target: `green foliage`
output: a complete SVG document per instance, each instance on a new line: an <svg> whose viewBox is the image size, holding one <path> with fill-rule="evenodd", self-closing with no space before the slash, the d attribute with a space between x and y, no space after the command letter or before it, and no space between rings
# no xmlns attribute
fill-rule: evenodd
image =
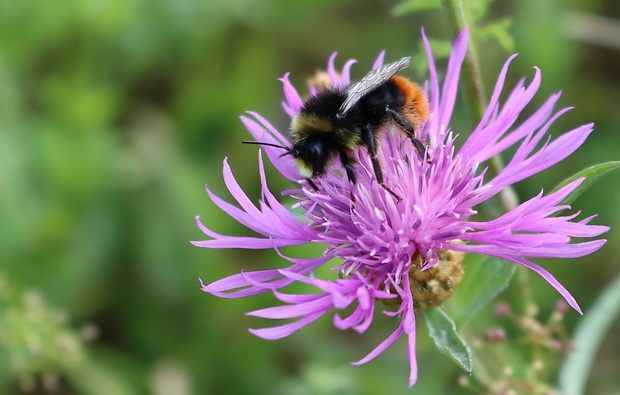
<svg viewBox="0 0 620 395"><path fill-rule="evenodd" d="M423 312L425 319L431 337L434 341L437 348L442 354L446 355L469 374L472 373L473 366L471 350L459 334L453 321L441 308L431 308Z"/></svg>
<svg viewBox="0 0 620 395"><path fill-rule="evenodd" d="M607 332L620 315L620 275L600 294L596 301L586 313L584 318L577 326L574 337L574 341L578 346L577 350L565 359L560 371L558 385L560 390L567 394L580 395L584 393L585 388L595 356L598 351L604 337Z"/></svg>
<svg viewBox="0 0 620 395"><path fill-rule="evenodd" d="M465 275L456 288L455 296L448 301L445 308L449 313L451 317L459 328L468 323L475 315L479 311L494 299L501 291L507 287L516 269L516 265L496 258L477 255L467 254L464 264Z"/></svg>
<svg viewBox="0 0 620 395"><path fill-rule="evenodd" d="M478 41L481 42L487 39L494 39L507 53L511 53L515 52L515 43L512 34L510 34L509 30L512 24L512 20L508 18L502 18L502 19L488 23L477 31Z"/></svg>
<svg viewBox="0 0 620 395"><path fill-rule="evenodd" d="M430 10L437 10L441 9L441 0L407 0L409 1L404 1L396 5L393 10L395 16L403 16L409 14Z"/></svg>
<svg viewBox="0 0 620 395"><path fill-rule="evenodd" d="M478 43L482 43L487 40L492 39L498 43L506 52L512 53L515 49L515 44L512 36L509 31L512 22L510 18L503 18L489 22L484 20L488 15L492 0L464 0L463 5L466 16L473 33L472 39ZM396 5L393 10L394 15L400 17L412 14L420 13L434 10L441 11L443 0L406 0ZM442 59L446 57L449 52L439 51L436 55L437 59ZM449 40L445 43L451 43Z"/></svg>
<svg viewBox="0 0 620 395"><path fill-rule="evenodd" d="M552 193L580 178L585 178L583 182L560 203L563 205L569 205L587 190L601 180L603 176L607 175L614 170L620 168L620 161L614 161L612 162L602 163L587 168L578 172L562 181L553 189Z"/></svg>
<svg viewBox="0 0 620 395"><path fill-rule="evenodd" d="M0 275L0 346L7 358L1 361L0 380L5 381L13 377L20 383L20 387L25 391L33 390L37 377L44 377L43 381L52 389L58 379L58 375L68 366L81 363L84 359L82 340L74 333L66 323L67 313L50 307L43 298L41 294L35 291L20 292L14 289L5 275Z"/></svg>

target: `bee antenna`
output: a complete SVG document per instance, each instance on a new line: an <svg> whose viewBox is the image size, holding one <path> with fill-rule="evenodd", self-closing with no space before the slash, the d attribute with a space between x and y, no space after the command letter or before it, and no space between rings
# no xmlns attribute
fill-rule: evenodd
<svg viewBox="0 0 620 395"><path fill-rule="evenodd" d="M289 155L287 154L292 154L292 149L288 147L281 145L273 143L256 141L242 141L243 144L250 144L266 146L283 149L286 151L282 156Z"/></svg>

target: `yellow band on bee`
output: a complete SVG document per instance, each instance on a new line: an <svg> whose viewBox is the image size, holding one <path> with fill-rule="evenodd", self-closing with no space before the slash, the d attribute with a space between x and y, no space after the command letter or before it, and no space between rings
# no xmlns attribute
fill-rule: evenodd
<svg viewBox="0 0 620 395"><path fill-rule="evenodd" d="M294 163L298 170L301 175L307 178L311 178L313 174L312 168L301 158L297 157L298 158L294 158Z"/></svg>
<svg viewBox="0 0 620 395"><path fill-rule="evenodd" d="M293 120L291 128L299 134L300 139L304 137L304 135L310 132L327 132L331 131L333 127L328 119L325 119L318 116L305 114L298 114Z"/></svg>

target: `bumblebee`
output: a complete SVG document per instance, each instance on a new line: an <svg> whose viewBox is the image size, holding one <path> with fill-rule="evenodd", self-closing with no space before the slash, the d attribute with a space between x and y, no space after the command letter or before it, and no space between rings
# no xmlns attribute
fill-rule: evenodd
<svg viewBox="0 0 620 395"><path fill-rule="evenodd" d="M429 105L423 90L416 84L403 77L394 75L410 64L410 57L406 57L396 62L384 65L370 72L359 81L345 88L325 87L304 102L299 112L292 120L290 129L292 138L292 148L282 147L288 151L284 154L292 155L299 170L313 188L318 189L311 179L324 176L333 161L338 157L350 182L356 183L354 168L355 161L353 153L358 147L365 146L371 159L377 182L398 200L401 198L388 188L384 181L381 165L377 156L380 136L389 124L396 124L409 138L420 155L424 157L425 147L416 136L416 131L429 117Z"/></svg>

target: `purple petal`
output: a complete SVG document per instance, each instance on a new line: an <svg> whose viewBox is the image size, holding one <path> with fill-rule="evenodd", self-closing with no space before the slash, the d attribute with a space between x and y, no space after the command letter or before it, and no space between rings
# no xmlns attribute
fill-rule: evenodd
<svg viewBox="0 0 620 395"><path fill-rule="evenodd" d="M418 375L418 371L416 355L416 332L414 331L407 334L408 338L408 356L410 369L409 384L408 382L410 388L416 383Z"/></svg>
<svg viewBox="0 0 620 395"><path fill-rule="evenodd" d="M542 148L536 153L529 158L512 166L507 166L502 173L491 182L500 185L511 185L515 183L540 172L558 163L567 157L583 144L592 131L592 124L588 124L564 134L547 146Z"/></svg>
<svg viewBox="0 0 620 395"><path fill-rule="evenodd" d="M328 60L327 71L328 75L333 86L337 86L340 82L340 78L336 70L334 62L337 55L337 52L333 52L329 58Z"/></svg>
<svg viewBox="0 0 620 395"><path fill-rule="evenodd" d="M505 242L510 241L509 235L497 245L485 244L460 244L444 243L445 248L449 244L452 250L468 252L499 257L510 256L522 256L530 258L578 258L592 253L598 250L606 243L605 239L596 240L582 243L569 244L563 243L545 243L545 239L551 235L539 235L541 245L530 247L526 244L518 247L510 246ZM472 237L468 237L467 240L479 241ZM518 234L514 236L524 236ZM488 242L489 238L484 240Z"/></svg>
<svg viewBox="0 0 620 395"><path fill-rule="evenodd" d="M236 180L228 163L228 161L226 157L223 164L223 169L224 181L230 193L245 211L254 218L261 218L262 214L251 201L236 181Z"/></svg>
<svg viewBox="0 0 620 395"><path fill-rule="evenodd" d="M281 101L281 105L283 109L288 116L292 118L298 113L292 109L285 100ZM312 90L313 86L312 88L311 86L311 92Z"/></svg>
<svg viewBox="0 0 620 395"><path fill-rule="evenodd" d="M362 334L366 332L372 323L373 322L374 308L374 304L373 306L369 311L365 312L364 313L363 317L363 321L357 325L356 324L353 328L358 334Z"/></svg>
<svg viewBox="0 0 620 395"><path fill-rule="evenodd" d="M216 238L225 237L225 236L215 232L206 227L200 220L200 216L196 216L195 219L196 223L200 230L208 236L214 238ZM194 243L193 241L190 243Z"/></svg>
<svg viewBox="0 0 620 395"><path fill-rule="evenodd" d="M513 54L504 64L501 71L499 75L490 100L486 110L477 127L472 135L486 126L491 116L495 110L499 105L499 97L503 89L504 84L506 75L510 64L517 54ZM470 138L466 143L469 142Z"/></svg>
<svg viewBox="0 0 620 395"><path fill-rule="evenodd" d="M253 311L246 313L246 315L270 319L287 319L301 317L319 313L324 314L332 308L330 298L327 294L315 300L304 303L266 308Z"/></svg>
<svg viewBox="0 0 620 395"><path fill-rule="evenodd" d="M283 84L283 91L289 108L295 112L295 114L299 112L303 104L303 102L296 89L292 85L289 80L290 73L288 71L283 77L279 79Z"/></svg>
<svg viewBox="0 0 620 395"><path fill-rule="evenodd" d="M418 374L416 354L415 350L416 346L416 323L413 302L413 298L411 294L409 276L405 275L403 278L403 285L404 291L402 295L402 302L401 306L404 310L401 324L404 332L408 337L408 357L410 369L409 386L410 388L416 383Z"/></svg>
<svg viewBox="0 0 620 395"><path fill-rule="evenodd" d="M246 113L256 119L262 126L262 127L258 125L254 122L252 125L254 129L246 128L258 142L264 138L270 139L265 141L285 146L290 148L291 144L284 135L277 130L273 125L262 116L258 113L251 111L246 111ZM242 117L247 119L247 117L241 116ZM269 132L265 137L267 131ZM278 151L280 153L282 152Z"/></svg>
<svg viewBox="0 0 620 395"><path fill-rule="evenodd" d="M319 298L323 297L324 294L288 294L274 290L273 293L276 298L284 303L295 304L303 303L313 301Z"/></svg>
<svg viewBox="0 0 620 395"><path fill-rule="evenodd" d="M468 29L464 28L458 35L454 43L448 64L448 68L442 91L442 97L439 109L439 113L441 117L438 124L448 126L456 99L460 72L462 64L466 55L469 33Z"/></svg>
<svg viewBox="0 0 620 395"><path fill-rule="evenodd" d="M382 66L384 62L385 52L385 50L382 50L377 57L374 63L373 62L372 70L374 70Z"/></svg>
<svg viewBox="0 0 620 395"><path fill-rule="evenodd" d="M275 270L267 270L239 273L214 282L206 286L203 286L202 291L221 297L228 298L238 298L258 294L264 292L268 289L278 289L291 284L294 280L283 276L276 268ZM296 260L290 259L294 264L287 268L290 273L298 273L301 275L309 273L334 257L329 255L311 259L300 259ZM264 283L269 281L269 287L254 287L250 285L246 279L250 278L254 281Z"/></svg>
<svg viewBox="0 0 620 395"><path fill-rule="evenodd" d="M559 190L547 196L542 198L542 192L537 196L521 204L512 210L493 220L486 222L464 222L464 225L471 228L486 230L496 229L509 226L512 228L516 222L522 220L544 208L550 211L548 215L556 210L552 208L561 208L555 206L559 203L577 188L586 178L581 177L564 186Z"/></svg>
<svg viewBox="0 0 620 395"><path fill-rule="evenodd" d="M350 364L354 365L361 365L366 363L370 361L375 358L383 352L400 337L403 333L402 323L391 335L382 342L373 350L370 353L360 360Z"/></svg>
<svg viewBox="0 0 620 395"><path fill-rule="evenodd" d="M576 310L579 314L583 315L582 311L574 298L550 273L538 265L526 260L509 257L502 258L531 269L542 277L564 297L568 304Z"/></svg>
<svg viewBox="0 0 620 395"><path fill-rule="evenodd" d="M570 110L570 108L564 108L555 114L536 132L530 133L517 150L511 159L511 163L525 162L527 157L532 153L544 137L550 138L547 133L551 125L563 114ZM546 143L543 147L544 149L547 145ZM539 151L538 152L542 151L542 147Z"/></svg>
<svg viewBox="0 0 620 395"><path fill-rule="evenodd" d="M341 80L340 84L336 87L342 88L346 87L351 84L350 74L350 70L351 66L357 62L357 61L353 59L349 59L345 64L343 68Z"/></svg>
<svg viewBox="0 0 620 395"><path fill-rule="evenodd" d="M268 249L278 247L284 247L298 245L307 243L307 241L302 240L280 239L269 239L250 237L223 236L217 239L200 241L190 241L195 246L205 248L221 248L258 249Z"/></svg>
<svg viewBox="0 0 620 395"><path fill-rule="evenodd" d="M258 337L268 340L275 340L283 338L288 336L300 329L311 323L315 321L323 315L323 313L316 313L308 316L295 322L273 327L269 328L255 329L249 329L249 332Z"/></svg>
<svg viewBox="0 0 620 395"><path fill-rule="evenodd" d="M500 141L491 145L492 144L487 144L483 150L479 150L474 153L474 160L480 162L485 161L502 152L513 145L522 138L536 130L544 124L546 120L550 117L554 107L560 97L560 94L555 94L550 97L538 110L517 128ZM480 137L484 139L484 134L480 132Z"/></svg>
<svg viewBox="0 0 620 395"><path fill-rule="evenodd" d="M339 314L334 314L333 319L333 326L340 330L345 330L353 327L361 322L364 316L364 310L357 306L354 312L353 312L348 316L346 318L342 318Z"/></svg>
<svg viewBox="0 0 620 395"><path fill-rule="evenodd" d="M314 286L325 292L330 293L333 299L333 303L334 307L342 309L348 306L351 302L353 298L348 298L341 295L339 284L324 280L317 279L313 277L308 277L303 275L298 272L294 272L284 269L278 271L285 277L298 282Z"/></svg>
<svg viewBox="0 0 620 395"><path fill-rule="evenodd" d="M235 248L258 249L270 248L303 244L307 242L299 240L279 239L268 239L248 237L225 236L212 231L202 224L199 217L195 217L200 230L209 236L214 238L214 240L192 241L190 243L198 247L209 248Z"/></svg>
<svg viewBox="0 0 620 395"><path fill-rule="evenodd" d="M520 82L511 94L509 98L499 114L485 128L477 128L468 139L461 151L464 155L471 156L476 162L481 162L491 157L486 151L493 148L493 145L507 132L517 120L521 114L521 112L529 102L534 93L539 89L541 79L540 72L536 67L536 72L533 81L526 89L522 88L522 83ZM511 132L507 138L517 141L525 136L534 132L535 128L524 127L527 126L534 126L537 121L539 126L548 118L540 118L541 112L540 110L534 118L530 117L518 131L516 135ZM499 143L506 146L510 140ZM496 151L501 152L498 147Z"/></svg>
<svg viewBox="0 0 620 395"><path fill-rule="evenodd" d="M303 239L307 242L311 241L316 238L313 231L307 225L300 221L286 208L275 198L268 188L265 174L263 160L259 152L259 170L262 194L267 201L271 210L274 214L274 218L265 218L272 226L277 224L279 228L279 234L294 239Z"/></svg>
<svg viewBox="0 0 620 395"><path fill-rule="evenodd" d="M578 258L592 253L601 248L608 241L604 239L600 239L587 242L561 245L559 249L557 246L527 248L523 248L520 252L521 255L531 258Z"/></svg>
<svg viewBox="0 0 620 395"><path fill-rule="evenodd" d="M206 190L210 198L219 208L241 224L250 229L258 233L265 235L271 234L271 230L267 227L262 222L251 216L242 210L223 200L216 195L206 186ZM202 230L204 226L200 226ZM221 238L221 235L217 236ZM196 218L198 221L199 217Z"/></svg>
<svg viewBox="0 0 620 395"><path fill-rule="evenodd" d="M252 134L256 141L260 141L273 143L287 147L290 147L290 142L271 125L268 121L258 114L253 112L246 112L256 118L262 124L262 128L254 122L242 116L242 121L250 133ZM270 161L283 176L292 181L298 181L302 178L293 163L290 157L282 157L282 149L266 146L264 146ZM266 128L271 135L264 132Z"/></svg>
<svg viewBox="0 0 620 395"><path fill-rule="evenodd" d="M426 36L423 27L421 30L422 38L428 59L430 83L430 89L431 93L430 100L430 106L431 114L439 114L439 109L440 93L436 67L429 42ZM431 115L431 118L427 124L429 129L435 133L439 133L440 129L438 118ZM439 142L433 141L436 135L428 135L431 139L431 145L436 146Z"/></svg>
<svg viewBox="0 0 620 395"><path fill-rule="evenodd" d="M263 271L244 272L227 277L216 281L208 285L202 284L202 291L213 294L213 295L226 298L235 298L248 296L264 292L272 288L262 287L258 288L256 287L246 288L249 286L248 279L250 277L254 281L262 283L270 281L281 276L277 270L261 270ZM244 289L234 292L229 291L240 288L244 288ZM251 289L254 293L248 293ZM289 285L292 281L288 281Z"/></svg>

